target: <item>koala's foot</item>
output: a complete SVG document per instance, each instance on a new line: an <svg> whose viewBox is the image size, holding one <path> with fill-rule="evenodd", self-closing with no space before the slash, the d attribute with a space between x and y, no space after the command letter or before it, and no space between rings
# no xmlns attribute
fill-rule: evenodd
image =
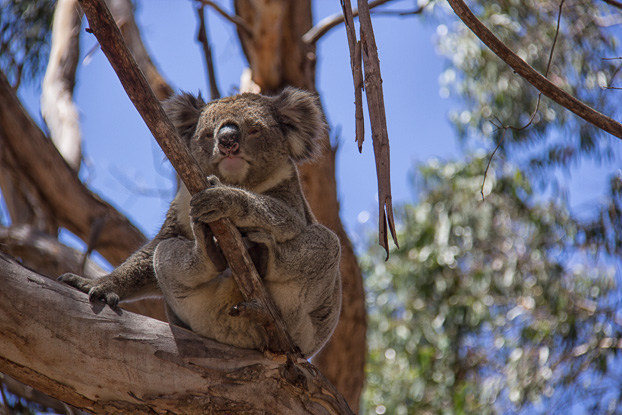
<svg viewBox="0 0 622 415"><path fill-rule="evenodd" d="M103 283L99 283L99 280L91 280L72 273L65 273L58 278L58 281L68 284L89 295L89 300L92 302L98 300L103 301L112 308L116 308L120 300L119 296L114 292L112 288Z"/></svg>

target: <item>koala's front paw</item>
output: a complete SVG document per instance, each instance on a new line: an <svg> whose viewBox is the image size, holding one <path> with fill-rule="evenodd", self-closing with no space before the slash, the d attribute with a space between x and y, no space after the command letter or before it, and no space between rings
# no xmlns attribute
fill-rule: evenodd
<svg viewBox="0 0 622 415"><path fill-rule="evenodd" d="M223 186L218 177L214 175L209 175L211 176L207 176L207 189L214 188L214 187Z"/></svg>
<svg viewBox="0 0 622 415"><path fill-rule="evenodd" d="M209 223L225 217L233 219L239 214L239 205L236 201L236 191L232 188L222 185L218 179L214 176L209 176L214 178L216 184L212 187L207 189L192 196L190 203L190 216L194 222L198 222Z"/></svg>
<svg viewBox="0 0 622 415"><path fill-rule="evenodd" d="M91 280L72 273L65 273L58 278L58 281L68 284L89 295L89 300L92 302L98 300L103 301L114 309L118 304L120 300L119 296L114 292L113 288L104 283L101 283L97 280Z"/></svg>

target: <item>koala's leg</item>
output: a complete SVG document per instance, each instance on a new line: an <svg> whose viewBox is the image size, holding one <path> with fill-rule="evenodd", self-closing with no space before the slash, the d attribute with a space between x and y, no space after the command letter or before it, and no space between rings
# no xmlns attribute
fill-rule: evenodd
<svg viewBox="0 0 622 415"><path fill-rule="evenodd" d="M341 307L341 283L339 271L340 259L340 242L336 235L321 225L312 225L305 228L301 234L291 240L281 243L277 242L273 236L265 232L252 232L247 235L251 241L265 245L268 251L267 270L264 279L266 287L285 320L290 334L305 356L310 356L317 352L329 338L337 323Z"/></svg>
<svg viewBox="0 0 622 415"><path fill-rule="evenodd" d="M130 256L124 263L107 275L98 279L89 279L70 273L61 275L58 280L68 284L88 294L91 301L102 300L112 307L116 307L119 301L137 298L148 295L158 295L158 290L153 267L152 256L156 241L152 241Z"/></svg>

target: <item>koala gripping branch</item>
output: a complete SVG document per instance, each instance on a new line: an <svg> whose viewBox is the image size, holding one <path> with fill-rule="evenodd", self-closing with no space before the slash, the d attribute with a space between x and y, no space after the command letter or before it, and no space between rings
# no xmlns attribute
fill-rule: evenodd
<svg viewBox="0 0 622 415"><path fill-rule="evenodd" d="M104 53L110 62L126 92L162 149L191 194L195 194L207 188L207 182L198 165L182 142L129 51L113 18L103 0L78 0L89 22L90 30L96 37ZM222 270L226 267L223 254L246 302L254 304L246 310L247 316L256 318L266 327L271 351L299 356L300 353L287 332L285 324L279 312L268 295L247 251L244 246L239 232L227 218L209 224L212 233L207 232L206 246L210 247L209 255L214 263ZM222 251L212 242L211 233L216 238Z"/></svg>

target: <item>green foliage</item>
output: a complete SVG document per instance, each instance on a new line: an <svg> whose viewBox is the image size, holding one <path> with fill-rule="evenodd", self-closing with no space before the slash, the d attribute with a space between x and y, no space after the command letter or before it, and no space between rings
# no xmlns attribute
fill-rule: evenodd
<svg viewBox="0 0 622 415"><path fill-rule="evenodd" d="M460 20L438 27L438 51L448 58L448 67L440 77L442 95L455 95L462 104L449 115L463 139L481 137L490 149L499 143L503 133L494 126L499 124L520 127L526 125L536 107L538 91L518 75L479 40ZM610 21L615 18L617 10L600 1L566 0L563 5L560 26L548 78L559 87L596 109L615 118L620 114L619 105L620 91L603 89L609 86L621 85L618 74L622 61L605 59L620 56L619 46ZM500 150L531 167L539 169L552 165L564 166L585 156L601 159L611 157L611 137L584 121L547 98L543 97L533 123L527 130L507 132ZM475 14L510 48L539 72L545 74L557 28L560 1L522 0L502 0L493 2L468 2Z"/></svg>
<svg viewBox="0 0 622 415"><path fill-rule="evenodd" d="M393 250L387 263L377 262L382 256L374 247L361 260L368 290L369 334L368 384L364 399L367 413L408 414L493 414L546 408L545 413L564 413L565 406L552 406L558 397L570 391L590 392L590 386L578 379L598 380L609 375L610 360L619 346L620 326L614 324L617 308L614 270L602 256L606 251L601 240L586 234L584 226L572 218L558 202L539 202L523 172L508 166L499 166L489 172L484 189L486 200L482 201L480 191L487 159L477 157L467 162L442 164L435 160L420 168L420 203L398 207L400 250ZM591 395L599 409L602 402Z"/></svg>
<svg viewBox="0 0 622 415"><path fill-rule="evenodd" d="M44 70L48 58L52 19L56 1L52 0L0 0L0 70L4 72L11 83L16 87L24 80L32 80Z"/></svg>

